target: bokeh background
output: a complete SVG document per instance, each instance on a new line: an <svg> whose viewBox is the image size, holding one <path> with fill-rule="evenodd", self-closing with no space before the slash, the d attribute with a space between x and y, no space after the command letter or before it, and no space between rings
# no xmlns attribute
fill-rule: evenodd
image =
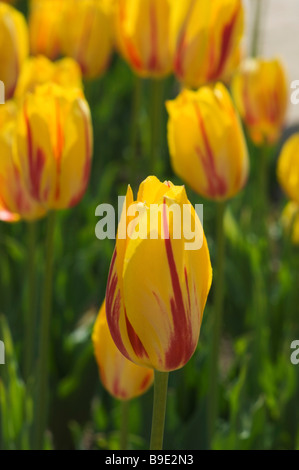
<svg viewBox="0 0 299 470"><path fill-rule="evenodd" d="M95 235L96 207L103 202L117 206L117 196L125 194L129 182L136 193L139 183L150 174L150 80L143 80L137 127L132 130L131 120L136 79L129 66L115 53L107 72L97 80L85 82L85 94L91 108L94 130L94 155L90 184L82 202L70 211L60 211L55 238L55 275L51 331L50 406L47 447L58 449L117 449L119 445L119 429L122 406L106 392L100 382L91 339L95 319L104 297L109 266L114 246L114 240L98 241ZM251 146L251 174L247 187L232 201L226 214L225 227L227 242L223 336L221 341L220 380L220 415L213 447L217 449L299 449L299 367L290 363L290 343L299 337L298 307L299 303L299 247L290 246L283 234L280 218L286 199L277 182L276 171L277 160L283 141L299 124L299 106L290 105L285 132L271 159L270 172L270 204L267 225L270 238L258 235L259 223L256 213L259 203L256 185L259 169L258 151ZM2 426L0 433L0 448L26 448L26 436L32 417L32 397L30 384L24 385L22 368L24 317L27 265L26 254L28 234L26 224L22 222L15 225L0 223L0 262L1 335L6 345L6 367L0 366L0 386L7 391L0 403ZM207 447L206 404L208 392L208 355L213 297L213 286L205 312L197 353L183 369L172 373L170 377L164 445L165 449L203 449ZM264 4L261 25L260 52L267 57L279 56L284 61L290 82L299 78L298 47L297 43L299 8L297 0L261 0ZM135 449L146 449L149 441L153 394L152 388L143 396L130 402L129 447ZM187 188L190 202L204 204L204 225L213 264L215 257L215 207ZM165 109L162 114L159 171L159 178L183 184L171 169L167 142L167 115ZM39 293L41 288L44 259L45 220L39 224L37 255ZM175 98L180 88L173 76L165 80L163 90L165 100ZM246 0L245 5L248 13L245 45L250 44L252 31L252 2ZM27 2L20 0L16 6L27 15ZM132 139L137 139L137 154L133 155L131 149Z"/></svg>

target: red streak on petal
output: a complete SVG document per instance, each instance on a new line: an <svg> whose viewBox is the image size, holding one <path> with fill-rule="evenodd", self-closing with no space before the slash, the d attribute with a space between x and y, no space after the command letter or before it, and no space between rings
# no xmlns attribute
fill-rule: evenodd
<svg viewBox="0 0 299 470"><path fill-rule="evenodd" d="M158 71L159 67L158 60L158 39L157 35L158 35L157 21L155 9L153 3L151 3L150 10L150 27L151 35L150 39L151 47L151 55L149 60L148 67L150 71Z"/></svg>
<svg viewBox="0 0 299 470"><path fill-rule="evenodd" d="M123 343L120 331L119 326L120 311L122 307L121 302L121 295L120 291L118 287L118 279L117 274L115 270L115 265L117 253L115 248L111 262L108 278L106 292L106 313L107 321L111 335L114 341L118 348L121 352L126 358L130 359L130 358Z"/></svg>
<svg viewBox="0 0 299 470"><path fill-rule="evenodd" d="M194 345L192 341L192 326L190 322L190 312L185 309L181 287L173 253L171 242L169 238L165 237L165 244L170 275L171 277L173 293L173 297L170 299L171 311L173 319L173 329L168 349L165 354L165 367L170 370L179 367L187 362L191 356L194 350ZM163 220L164 232L165 234L169 232L165 204L163 205Z"/></svg>
<svg viewBox="0 0 299 470"><path fill-rule="evenodd" d="M35 153L33 147L33 142L32 133L27 113L24 107L24 115L27 133L27 145L28 157L29 171L29 175L31 186L31 194L36 200L40 200L41 195L40 194L41 179L45 163L45 156L41 148L37 148Z"/></svg>
<svg viewBox="0 0 299 470"><path fill-rule="evenodd" d="M174 59L174 69L179 78L183 79L184 75L184 66L183 66L185 51L187 47L186 37L187 33L187 30L195 3L196 0L193 0L190 5L185 19L178 35L178 39L176 47L176 51Z"/></svg>
<svg viewBox="0 0 299 470"><path fill-rule="evenodd" d="M183 63L184 55L186 48L186 38L185 40L186 35L185 31L183 31L180 38L179 39L176 52L175 54L174 63L174 69L178 77L181 79L184 77L184 68Z"/></svg>
<svg viewBox="0 0 299 470"><path fill-rule="evenodd" d="M238 6L229 23L224 26L222 36L221 47L221 51L218 64L216 68L211 74L209 78L211 80L215 80L219 78L223 72L230 54L232 47L232 41L235 24L240 10L240 6Z"/></svg>
<svg viewBox="0 0 299 470"><path fill-rule="evenodd" d="M204 168L205 174L207 178L208 184L207 192L212 199L219 196L221 197L225 195L227 190L227 186L225 180L217 174L214 158L213 152L207 135L202 116L198 106L196 106L196 112L198 119L200 130L201 135L203 139L205 150L204 154L198 146L196 149L196 151L199 157Z"/></svg>
<svg viewBox="0 0 299 470"><path fill-rule="evenodd" d="M112 390L114 395L119 398L123 398L123 399L127 398L127 395L125 391L121 389L119 381L119 377L115 377L113 384L113 390Z"/></svg>
<svg viewBox="0 0 299 470"><path fill-rule="evenodd" d="M250 88L250 78L248 73L246 73L244 77L243 94L244 105L245 111L245 115L246 123L249 125L254 125L257 121L257 119L251 105Z"/></svg>
<svg viewBox="0 0 299 470"><path fill-rule="evenodd" d="M143 359L141 358L146 358L148 359L149 357L140 339L136 333L127 317L126 312L125 313L125 317L128 336L134 352L138 358Z"/></svg>
<svg viewBox="0 0 299 470"><path fill-rule="evenodd" d="M142 71L143 67L142 61L138 52L133 42L130 38L126 37L125 31L123 25L125 23L126 19L126 13L125 6L123 2L120 2L120 23L121 35L123 39L125 50L129 60L132 66L138 71Z"/></svg>
<svg viewBox="0 0 299 470"><path fill-rule="evenodd" d="M56 100L56 145L55 154L57 170L56 187L56 193L55 197L57 201L58 200L60 196L60 181L61 167L62 155L64 143L64 138L62 128L61 118L60 114L60 110L58 102Z"/></svg>

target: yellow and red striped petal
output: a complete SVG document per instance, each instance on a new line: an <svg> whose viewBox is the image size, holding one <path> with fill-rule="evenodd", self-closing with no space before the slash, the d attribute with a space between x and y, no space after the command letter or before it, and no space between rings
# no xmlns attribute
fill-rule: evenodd
<svg viewBox="0 0 299 470"><path fill-rule="evenodd" d="M155 199L158 184L155 180L148 180L142 189L144 193L153 187L152 202L149 204L139 201L140 216L135 227L143 228L143 236L134 237L134 231L128 225L128 238L122 272L116 270L118 242L117 242L110 270L107 288L107 319L112 336L117 346L126 357L136 363L163 371L175 370L181 367L190 359L196 348L198 341L203 312L211 284L212 274L208 248L198 216L186 197L185 188L163 183L166 190L164 195L159 199ZM184 205L188 208L191 226L196 227L196 233L201 236L201 243L197 249L191 250L186 249L186 243L190 242L189 235L184 232L185 224L182 218L175 219L175 211L180 210L182 215ZM174 219L179 222L174 225Z"/></svg>
<svg viewBox="0 0 299 470"><path fill-rule="evenodd" d="M239 119L234 108L228 92L222 84L218 83L215 87L202 87L197 92L183 90L175 100L167 102L167 109L169 114L168 129L168 140L172 163L175 173L183 179L194 191L210 199L223 200L233 197L244 187L248 176L249 168L249 160L245 140Z"/></svg>

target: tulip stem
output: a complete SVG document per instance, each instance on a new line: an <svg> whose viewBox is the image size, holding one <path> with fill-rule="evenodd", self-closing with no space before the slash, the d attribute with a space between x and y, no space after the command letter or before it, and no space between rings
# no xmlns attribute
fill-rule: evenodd
<svg viewBox="0 0 299 470"><path fill-rule="evenodd" d="M129 401L125 400L127 401L122 401L121 406L121 419L120 440L120 450L127 450L128 442L128 431L129 411Z"/></svg>
<svg viewBox="0 0 299 470"><path fill-rule="evenodd" d="M163 446L164 426L165 422L166 406L167 398L168 380L169 372L161 372L154 370L154 400L152 422L151 435L150 450L162 450Z"/></svg>
<svg viewBox="0 0 299 470"><path fill-rule="evenodd" d="M36 222L31 222L27 224L28 232L28 305L25 320L25 368L24 370L25 380L27 380L32 372L34 349L34 344L36 321L36 282L35 264L36 254Z"/></svg>
<svg viewBox="0 0 299 470"><path fill-rule="evenodd" d="M251 49L251 56L255 58L256 57L258 56L260 47L260 37L261 27L260 29L262 14L262 7L263 1L261 0L254 0L255 2L255 14L253 28L252 42Z"/></svg>
<svg viewBox="0 0 299 470"><path fill-rule="evenodd" d="M136 180L137 176L136 172L138 163L137 157L138 151L139 126L139 120L141 103L142 93L142 81L139 77L135 77L134 86L134 91L132 103L132 107L131 130L131 143L130 147L131 157L132 179L133 184L138 182Z"/></svg>
<svg viewBox="0 0 299 470"><path fill-rule="evenodd" d="M44 435L47 423L48 393L49 355L51 319L52 299L52 286L53 270L54 248L54 240L56 215L54 211L49 214L48 219L46 246L46 258L44 284L42 302L42 308L40 328L39 360L37 370L37 392L36 401L35 430L34 439L35 449L39 450L43 448Z"/></svg>
<svg viewBox="0 0 299 470"><path fill-rule="evenodd" d="M151 82L151 139L150 162L150 167L152 174L159 174L160 170L159 159L159 155L161 151L161 131L162 125L163 107L164 85L164 80L153 79Z"/></svg>
<svg viewBox="0 0 299 470"><path fill-rule="evenodd" d="M215 289L214 308L214 319L212 337L212 345L210 371L209 401L208 412L209 441L211 446L215 428L216 421L218 413L218 385L219 357L221 336L224 290L224 275L225 245L224 220L226 205L223 201L217 204L217 244L216 277Z"/></svg>

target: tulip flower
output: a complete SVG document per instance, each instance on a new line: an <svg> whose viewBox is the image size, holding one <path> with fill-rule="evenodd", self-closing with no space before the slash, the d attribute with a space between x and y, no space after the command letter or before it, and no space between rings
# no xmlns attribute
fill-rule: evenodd
<svg viewBox="0 0 299 470"><path fill-rule="evenodd" d="M15 98L20 98L28 92L33 92L37 86L50 82L69 88L74 87L82 88L82 80L80 68L74 60L70 58L65 58L56 62L52 62L44 56L38 56L27 59L22 68L15 93Z"/></svg>
<svg viewBox="0 0 299 470"><path fill-rule="evenodd" d="M51 83L38 87L34 93L27 93L23 101L17 120L17 127L18 163L27 186L32 197L48 210L66 209L75 205L80 201L85 192L89 180L92 152L92 131L89 107L81 90L76 88L67 89Z"/></svg>
<svg viewBox="0 0 299 470"><path fill-rule="evenodd" d="M149 177L140 186L135 205L131 188L128 188L125 207L121 219L114 254L111 263L106 293L106 308L108 325L114 342L123 355L137 364L165 372L181 368L192 356L197 346L204 308L211 285L212 274L208 246L198 216L187 198L184 187L175 186L171 183L161 183L156 177ZM188 214L185 222L189 221L195 229L195 233L202 235L202 247L192 250L186 248L185 232L175 236L170 214L172 208L182 212L184 207ZM137 219L131 217L137 206L140 215ZM134 231L133 226L138 221L140 236ZM159 211L162 221L159 225Z"/></svg>
<svg viewBox="0 0 299 470"><path fill-rule="evenodd" d="M239 49L244 27L244 13L241 0L215 0L211 2L204 0L188 0L180 1L172 0L171 13L170 42L174 57L174 70L177 77L185 86L195 88L207 83L220 80L230 75Z"/></svg>
<svg viewBox="0 0 299 470"><path fill-rule="evenodd" d="M290 137L287 141L283 147L282 151L279 157L277 171L278 179L281 186L290 199L298 204L299 204L299 136L299 132Z"/></svg>
<svg viewBox="0 0 299 470"><path fill-rule="evenodd" d="M29 221L37 219L44 215L44 210L30 195L25 183L21 169L17 163L16 154L16 119L17 111L16 106L13 101L9 101L0 106L0 200L0 220L7 222L15 222L22 219Z"/></svg>
<svg viewBox="0 0 299 470"><path fill-rule="evenodd" d="M109 393L116 398L122 400L129 400L142 394L152 385L154 377L153 370L148 368L138 366L124 357L116 346L111 336L106 317L105 301L99 312L94 328L92 336L95 354L100 374L101 380L104 386Z"/></svg>
<svg viewBox="0 0 299 470"><path fill-rule="evenodd" d="M92 79L98 77L105 71L108 66L113 47L113 23L111 11L102 0L81 0L76 2L72 1L63 2L65 6L63 20L67 26L63 31L62 38L63 50L64 54L74 59L79 63L84 77Z"/></svg>
<svg viewBox="0 0 299 470"><path fill-rule="evenodd" d="M30 47L32 55L44 55L52 60L56 59L61 53L61 33L62 29L67 27L62 23L63 15L63 0L31 0L30 6L29 25L29 31Z"/></svg>
<svg viewBox="0 0 299 470"><path fill-rule="evenodd" d="M144 77L160 78L169 74L172 69L172 55L170 51L169 43L168 39L169 35L170 15L171 6L169 0L116 0L116 39L119 50L124 58L139 76Z"/></svg>
<svg viewBox="0 0 299 470"><path fill-rule="evenodd" d="M247 149L241 125L228 92L222 84L218 83L213 87L202 87L197 91L183 90L175 100L166 102L169 115L168 130L168 139L173 168L176 174L182 178L195 192L207 198L217 200L226 200L236 195L244 186L248 177L249 161Z"/></svg>
<svg viewBox="0 0 299 470"><path fill-rule="evenodd" d="M28 55L28 32L25 19L22 14L12 7L1 2L0 5L0 79L4 82L5 88L5 96L7 100L13 96L21 66Z"/></svg>
<svg viewBox="0 0 299 470"><path fill-rule="evenodd" d="M283 211L282 216L282 224L286 233L289 235L291 240L294 245L299 245L299 205L291 200L286 206Z"/></svg>
<svg viewBox="0 0 299 470"><path fill-rule="evenodd" d="M248 59L243 63L233 79L232 86L233 97L238 110L252 140L257 145L271 145L277 143L281 135L286 116L288 97L288 87L284 69L279 60Z"/></svg>

